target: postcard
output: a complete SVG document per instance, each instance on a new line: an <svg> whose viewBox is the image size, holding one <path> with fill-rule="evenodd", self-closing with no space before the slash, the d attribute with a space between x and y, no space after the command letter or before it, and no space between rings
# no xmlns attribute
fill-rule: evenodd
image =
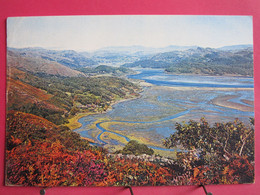
<svg viewBox="0 0 260 195"><path fill-rule="evenodd" d="M111 16L59 16L37 17L12 17L7 19L7 66L6 163L5 184L15 186L152 186L175 185L229 184L254 183L254 100L253 25L251 16L131 15L113 15Z"/></svg>

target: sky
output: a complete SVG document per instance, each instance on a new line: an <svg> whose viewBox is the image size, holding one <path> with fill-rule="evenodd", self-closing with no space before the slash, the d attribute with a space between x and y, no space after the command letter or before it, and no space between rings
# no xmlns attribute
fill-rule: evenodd
<svg viewBox="0 0 260 195"><path fill-rule="evenodd" d="M102 48L112 46L130 46L137 45L156 48L165 47L170 45L210 47L215 48L231 45L249 44L253 44L253 25L251 16L200 16L154 15L114 15L112 16L58 16L36 17L10 17L7 21L7 46L16 48L35 47L40 47L52 49L65 49L81 51L93 51Z"/></svg>

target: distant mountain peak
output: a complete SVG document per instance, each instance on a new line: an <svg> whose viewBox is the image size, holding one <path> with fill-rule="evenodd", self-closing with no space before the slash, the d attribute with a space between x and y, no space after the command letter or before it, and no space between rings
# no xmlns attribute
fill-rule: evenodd
<svg viewBox="0 0 260 195"><path fill-rule="evenodd" d="M251 44L242 44L238 45L234 45L224 46L217 49L224 50L237 50L242 49L253 48L253 45Z"/></svg>

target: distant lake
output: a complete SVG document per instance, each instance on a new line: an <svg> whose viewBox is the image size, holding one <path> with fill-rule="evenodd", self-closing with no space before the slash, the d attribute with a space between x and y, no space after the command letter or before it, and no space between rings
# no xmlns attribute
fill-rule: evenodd
<svg viewBox="0 0 260 195"><path fill-rule="evenodd" d="M104 114L98 114L81 118L78 122L82 123L82 127L76 130L81 136L93 139L100 145L106 146L108 149L117 146L124 146L124 142L128 141L132 138L138 140L146 140L147 145L155 149L166 150L162 145L162 140L175 132L175 123L184 121L188 122L190 119L199 121L201 117L204 117L212 124L216 122L226 122L233 121L237 118L243 122L248 123L250 117L254 117L253 106L249 101L254 102L254 90L253 92L254 83L252 77L212 76L188 75L174 75L165 73L163 69L136 69L139 73L134 75L129 75L129 79L136 79L143 80L154 85L153 87L145 87L140 98L132 100L125 101L114 105L112 110ZM229 106L214 104L214 100L225 97L233 97L226 100L226 104L231 103L249 108L250 111L236 108ZM97 123L99 120L98 125L92 125Z"/></svg>

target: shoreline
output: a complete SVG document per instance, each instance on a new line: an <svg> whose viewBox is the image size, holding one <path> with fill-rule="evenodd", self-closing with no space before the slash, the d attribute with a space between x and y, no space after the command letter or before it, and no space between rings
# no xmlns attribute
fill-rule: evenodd
<svg viewBox="0 0 260 195"><path fill-rule="evenodd" d="M77 121L83 117L95 114L97 114L92 112L87 113L81 112L83 113L78 113L74 116L72 118L68 119L69 123L64 125L68 127L73 131L76 129L80 128L82 125L80 122Z"/></svg>
<svg viewBox="0 0 260 195"><path fill-rule="evenodd" d="M213 91L217 90L224 91L250 91L255 89L253 88L227 88L215 87L217 88L209 87L187 87L179 86L181 87L173 86L157 86L153 85L153 86L155 89L159 88L163 89L178 90L184 90L182 91L189 90L204 90Z"/></svg>
<svg viewBox="0 0 260 195"><path fill-rule="evenodd" d="M73 117L69 119L68 118L69 122L68 124L65 124L65 126L69 127L73 132L74 130L79 128L83 126L82 125L78 120L82 118L90 115L101 114L105 114L113 109L113 106L119 103L132 100L137 99L141 97L141 95L140 95L136 97L126 98L128 99L121 99L110 103L109 107L106 111L100 112L87 112L89 113L84 112L78 113Z"/></svg>
<svg viewBox="0 0 260 195"><path fill-rule="evenodd" d="M102 112L91 112L87 113L83 112L82 113L78 113L73 117L69 119L68 118L69 122L70 123L66 124L64 125L68 127L73 131L74 131L79 128L82 127L82 123L79 122L79 118L80 119L87 116L91 115L100 114L105 114L113 109L113 106L119 103L136 99L139 99L141 96L140 92L141 93L144 89L144 87L151 86L153 84L145 83L147 82L140 80L142 81L137 82L133 82L141 87L141 91L140 91L138 96L135 96L127 98L123 98L118 100L112 101L107 110ZM90 138L85 138L87 137L80 136L82 139L87 140L87 141L92 143L96 143L96 141Z"/></svg>
<svg viewBox="0 0 260 195"><path fill-rule="evenodd" d="M181 87L169 86L158 86L147 82L143 80L135 79L131 79L131 82L137 85L140 87L142 91L138 91L139 95L137 96L130 96L128 93L128 97L112 101L111 102L107 110L105 111L100 112L84 113L78 113L75 117L71 117L69 125L71 130L73 131L76 129L81 127L83 125L77 121L83 117L85 117L90 115L99 114L105 114L113 109L113 106L120 103L127 101L129 101L141 98L141 92L148 88L168 90L172 90L170 91L177 90L189 91L196 90L201 90L205 91L206 90L210 91L214 90L229 91L242 91L240 90L251 91L255 89L251 88L223 88L201 87L185 87L179 86ZM232 97L228 97L224 96L226 97L220 97L213 100L212 101L213 104L225 107L239 110L244 111L251 111L252 108L238 103L234 103L227 100L234 98L232 95ZM96 141L95 140L84 137L81 136L81 138L86 140L92 143L96 143Z"/></svg>
<svg viewBox="0 0 260 195"><path fill-rule="evenodd" d="M79 113L75 116L69 119L68 118L69 122L68 124L65 124L65 126L69 127L71 131L75 132L75 130L82 127L82 123L79 122L79 118L80 119L87 116L91 115L100 114L104 114L112 110L114 108L112 108L115 104L123 102L130 100L136 99L140 98L140 94L138 97L134 98L122 99L111 103L108 109L105 111L101 113L97 112L83 113ZM88 141L90 143L97 143L96 141L90 138L85 137L81 136L78 132L76 132L80 135L81 139Z"/></svg>
<svg viewBox="0 0 260 195"><path fill-rule="evenodd" d="M251 75L253 76L249 75L246 75L232 74L214 75L206 74L200 73L202 74L184 73L179 73L164 71L166 74L174 75L178 75L193 76L205 76L212 77L210 76L215 77L244 77L248 78L246 77L252 78L255 76Z"/></svg>

